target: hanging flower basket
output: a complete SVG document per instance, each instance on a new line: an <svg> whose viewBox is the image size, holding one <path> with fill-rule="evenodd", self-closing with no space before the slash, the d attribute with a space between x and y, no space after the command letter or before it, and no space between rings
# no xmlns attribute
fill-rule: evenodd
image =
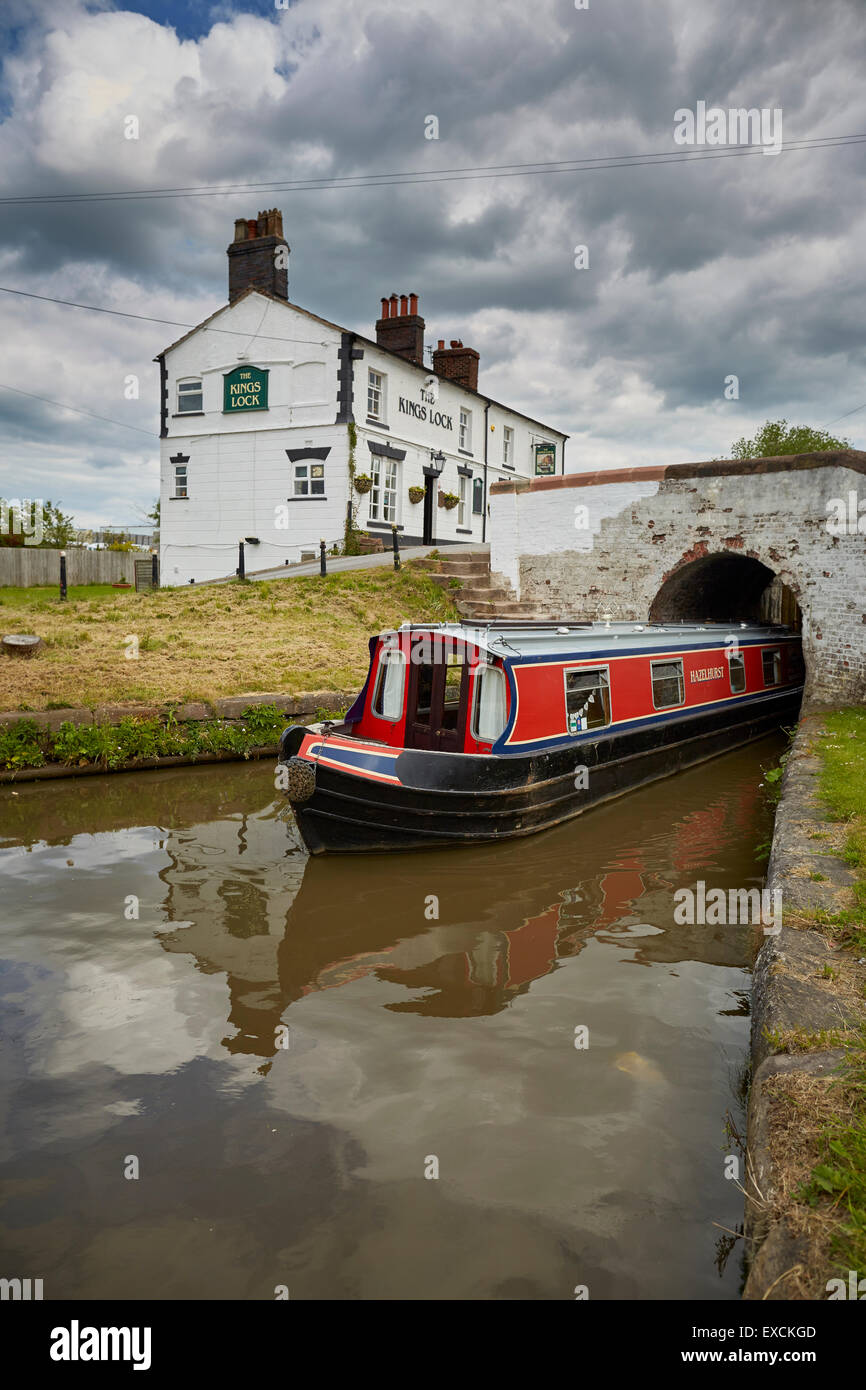
<svg viewBox="0 0 866 1390"><path fill-rule="evenodd" d="M408 489L409 498L411 503L416 504L420 502L424 498L426 490L424 487L418 486L413 486Z"/></svg>
<svg viewBox="0 0 866 1390"><path fill-rule="evenodd" d="M457 506L459 502L459 496L451 492L439 492L440 503L445 509L450 510Z"/></svg>
<svg viewBox="0 0 866 1390"><path fill-rule="evenodd" d="M364 494L370 491L373 485L373 481L371 476L363 473L355 475L354 482L355 490L360 494Z"/></svg>

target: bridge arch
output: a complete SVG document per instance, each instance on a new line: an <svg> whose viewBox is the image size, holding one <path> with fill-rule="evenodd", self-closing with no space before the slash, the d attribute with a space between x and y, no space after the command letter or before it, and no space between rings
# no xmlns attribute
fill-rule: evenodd
<svg viewBox="0 0 866 1390"><path fill-rule="evenodd" d="M661 623L688 620L714 622L737 621L781 623L801 630L802 619L795 591L778 576L773 569L753 555L744 555L728 549L685 559L668 572L651 602L648 616L650 621Z"/></svg>

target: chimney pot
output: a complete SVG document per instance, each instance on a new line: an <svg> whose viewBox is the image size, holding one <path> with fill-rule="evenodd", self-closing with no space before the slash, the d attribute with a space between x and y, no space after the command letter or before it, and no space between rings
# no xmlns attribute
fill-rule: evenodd
<svg viewBox="0 0 866 1390"><path fill-rule="evenodd" d="M394 318L398 317L398 297L395 293L390 296L390 317Z"/></svg>
<svg viewBox="0 0 866 1390"><path fill-rule="evenodd" d="M414 293L410 293L409 298L409 312L412 316L418 314L418 296Z"/></svg>
<svg viewBox="0 0 866 1390"><path fill-rule="evenodd" d="M381 313L380 317L383 319L389 318L389 301L387 297L381 297Z"/></svg>
<svg viewBox="0 0 866 1390"><path fill-rule="evenodd" d="M445 348L445 341L441 339L438 340L437 349L442 352Z"/></svg>
<svg viewBox="0 0 866 1390"><path fill-rule="evenodd" d="M408 313L408 299L405 294L400 296L400 313L404 318Z"/></svg>

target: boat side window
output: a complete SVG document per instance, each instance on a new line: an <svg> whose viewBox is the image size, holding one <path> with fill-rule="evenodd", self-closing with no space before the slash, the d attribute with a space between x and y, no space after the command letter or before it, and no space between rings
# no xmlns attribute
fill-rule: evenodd
<svg viewBox="0 0 866 1390"><path fill-rule="evenodd" d="M494 742L504 730L506 722L506 692L504 672L501 668L482 664L477 667L475 677L473 707L471 728L473 737L480 742Z"/></svg>
<svg viewBox="0 0 866 1390"><path fill-rule="evenodd" d="M400 719L403 710L406 666L405 654L399 650L386 650L381 653L377 674L373 705L373 712L376 716L394 722Z"/></svg>
<svg viewBox="0 0 866 1390"><path fill-rule="evenodd" d="M683 663L681 659L666 661L651 661L652 692L654 708L658 710L682 705L684 701L684 688Z"/></svg>
<svg viewBox="0 0 866 1390"><path fill-rule="evenodd" d="M605 727L610 723L610 701L609 678L607 668L566 670L565 677L566 708L568 733L575 733Z"/></svg>
<svg viewBox="0 0 866 1390"><path fill-rule="evenodd" d="M762 654L764 686L771 686L781 684L781 657L779 649L763 649Z"/></svg>
<svg viewBox="0 0 866 1390"><path fill-rule="evenodd" d="M744 657L738 654L729 654L729 680L732 693L743 693L746 688L746 681Z"/></svg>

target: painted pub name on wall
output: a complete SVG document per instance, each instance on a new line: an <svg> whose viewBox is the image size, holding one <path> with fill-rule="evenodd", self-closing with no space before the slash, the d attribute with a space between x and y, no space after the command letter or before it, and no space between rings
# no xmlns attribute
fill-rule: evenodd
<svg viewBox="0 0 866 1390"><path fill-rule="evenodd" d="M398 397L398 413L410 415L414 418L424 421L429 419L432 424L450 430L454 429L452 417L438 410L428 410L427 405L412 401L402 397Z"/></svg>
<svg viewBox="0 0 866 1390"><path fill-rule="evenodd" d="M245 366L224 374L224 399L223 412L259 410L268 408L268 383L269 369Z"/></svg>

